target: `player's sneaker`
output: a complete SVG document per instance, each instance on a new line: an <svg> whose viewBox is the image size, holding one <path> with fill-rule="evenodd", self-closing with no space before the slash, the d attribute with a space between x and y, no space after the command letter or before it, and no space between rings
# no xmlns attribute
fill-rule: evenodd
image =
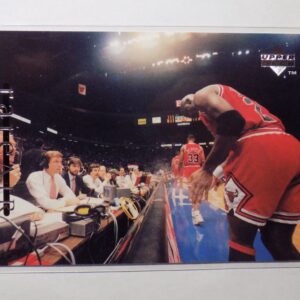
<svg viewBox="0 0 300 300"><path fill-rule="evenodd" d="M204 221L204 220L199 210L192 210L192 221L194 225L199 225L203 223Z"/></svg>

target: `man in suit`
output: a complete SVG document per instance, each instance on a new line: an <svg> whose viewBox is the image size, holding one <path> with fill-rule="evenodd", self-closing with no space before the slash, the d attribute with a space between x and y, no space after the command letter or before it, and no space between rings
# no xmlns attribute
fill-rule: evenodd
<svg viewBox="0 0 300 300"><path fill-rule="evenodd" d="M67 184L71 189L76 196L80 194L85 194L89 196L95 196L93 190L87 187L83 180L81 176L79 176L80 169L82 168L82 163L79 157L78 157L73 156L69 158L68 163L68 171L61 176L65 179L65 180Z"/></svg>

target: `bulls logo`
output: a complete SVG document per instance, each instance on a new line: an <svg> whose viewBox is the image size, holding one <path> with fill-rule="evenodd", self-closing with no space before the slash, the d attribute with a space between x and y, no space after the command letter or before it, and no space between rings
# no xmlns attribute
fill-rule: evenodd
<svg viewBox="0 0 300 300"><path fill-rule="evenodd" d="M248 192L246 188L241 185L235 177L231 174L230 174L227 181L225 185L225 193L224 193L226 204L229 210L230 209L236 209L239 205L241 203L245 200L249 199L252 195Z"/></svg>
<svg viewBox="0 0 300 300"><path fill-rule="evenodd" d="M238 197L239 193L237 189L236 188L234 192L229 190L226 188L225 189L225 193L226 193L228 198L231 203L233 203L235 198Z"/></svg>

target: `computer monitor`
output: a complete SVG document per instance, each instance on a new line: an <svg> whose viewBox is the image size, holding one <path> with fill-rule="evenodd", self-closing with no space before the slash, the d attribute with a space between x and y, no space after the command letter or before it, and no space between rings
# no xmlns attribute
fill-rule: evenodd
<svg viewBox="0 0 300 300"><path fill-rule="evenodd" d="M115 199L117 195L116 186L105 185L103 191L103 197L104 201L109 202L111 205L114 201L114 197Z"/></svg>
<svg viewBox="0 0 300 300"><path fill-rule="evenodd" d="M117 198L125 197L130 198L131 196L131 190L128 188L117 188Z"/></svg>

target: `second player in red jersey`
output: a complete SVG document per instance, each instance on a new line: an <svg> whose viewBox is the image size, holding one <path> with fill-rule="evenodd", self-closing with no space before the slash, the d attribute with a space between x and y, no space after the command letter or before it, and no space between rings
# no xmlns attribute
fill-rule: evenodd
<svg viewBox="0 0 300 300"><path fill-rule="evenodd" d="M180 156L180 166L182 169L182 176L186 178L188 180L193 173L201 168L203 163L204 163L205 157L203 149L199 144L195 143L195 138L193 135L189 135L187 139L187 144L186 144L181 147Z"/></svg>
<svg viewBox="0 0 300 300"><path fill-rule="evenodd" d="M180 158L179 169L183 178L189 182L191 177L195 172L200 170L204 162L205 158L203 148L199 144L195 143L195 139L194 135L190 134L187 139L187 143L181 147L180 154ZM199 210L200 204L195 197L192 197L190 192L190 197L192 204L192 220L194 225L200 225L203 221L202 215Z"/></svg>

